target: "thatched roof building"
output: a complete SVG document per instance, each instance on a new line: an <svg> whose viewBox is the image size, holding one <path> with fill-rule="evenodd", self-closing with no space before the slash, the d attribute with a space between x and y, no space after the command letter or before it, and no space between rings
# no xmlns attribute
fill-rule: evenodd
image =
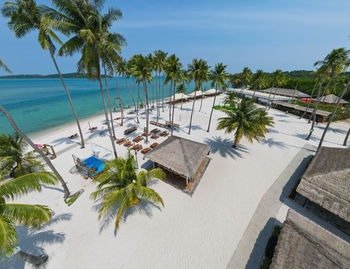
<svg viewBox="0 0 350 269"><path fill-rule="evenodd" d="M341 148L321 147L305 172L299 185L298 184L297 192L310 201L316 204L344 220L350 223L350 149Z"/></svg>
<svg viewBox="0 0 350 269"><path fill-rule="evenodd" d="M307 98L311 97L311 96L307 94L300 91L294 89L276 88L269 88L259 91L271 94L269 93L274 94L276 91L276 95L291 97L298 98Z"/></svg>
<svg viewBox="0 0 350 269"><path fill-rule="evenodd" d="M289 210L286 221L284 222L270 267L270 269L283 269L308 268L331 269L350 268L350 244L346 241L325 229L319 225L292 210Z"/></svg>
<svg viewBox="0 0 350 269"><path fill-rule="evenodd" d="M192 98L195 97L196 94L196 98L202 97L203 95L203 91L198 90L198 91L193 92L187 95Z"/></svg>
<svg viewBox="0 0 350 269"><path fill-rule="evenodd" d="M339 98L339 97L333 94L328 94L330 95L323 96L320 100L321 103L332 104L336 104ZM347 104L348 102L342 99L341 99L339 104Z"/></svg>
<svg viewBox="0 0 350 269"><path fill-rule="evenodd" d="M216 89L210 89L206 91L204 91L204 95L208 96L215 95L217 92L217 94L221 94L222 92L222 90L218 89L216 92Z"/></svg>
<svg viewBox="0 0 350 269"><path fill-rule="evenodd" d="M209 145L182 138L175 136L171 136L157 147L150 152L145 155L149 159L167 169L185 178L192 179L195 175L202 162L207 156L210 151L210 147Z"/></svg>

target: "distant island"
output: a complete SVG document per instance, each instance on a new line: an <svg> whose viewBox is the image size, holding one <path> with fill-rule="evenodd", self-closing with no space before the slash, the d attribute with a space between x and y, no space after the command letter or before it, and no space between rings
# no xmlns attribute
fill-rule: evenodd
<svg viewBox="0 0 350 269"><path fill-rule="evenodd" d="M41 78L59 78L59 75L57 74L43 75L35 74L31 74L29 75L12 75L0 76L0 79L29 79L34 78L32 79ZM65 78L87 78L87 75L83 73L65 73L67 74L63 74L61 75Z"/></svg>

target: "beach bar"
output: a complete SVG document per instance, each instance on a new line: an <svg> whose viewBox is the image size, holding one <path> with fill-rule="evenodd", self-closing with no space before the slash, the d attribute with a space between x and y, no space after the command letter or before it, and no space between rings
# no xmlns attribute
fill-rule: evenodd
<svg viewBox="0 0 350 269"><path fill-rule="evenodd" d="M153 162L153 166L161 168L167 173L167 182L180 188L187 192L192 193L192 192L203 174L209 162L208 155L210 151L210 146L205 144L182 138L175 136L171 136L156 148L144 156Z"/></svg>

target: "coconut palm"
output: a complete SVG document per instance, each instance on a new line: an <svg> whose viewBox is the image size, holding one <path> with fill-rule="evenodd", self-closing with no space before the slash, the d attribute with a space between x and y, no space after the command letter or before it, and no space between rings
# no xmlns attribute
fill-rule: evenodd
<svg viewBox="0 0 350 269"><path fill-rule="evenodd" d="M244 67L244 68L241 74L240 75L241 82L245 88L248 88L249 87L251 83L253 78L253 74L251 70L247 67Z"/></svg>
<svg viewBox="0 0 350 269"><path fill-rule="evenodd" d="M125 41L121 35L107 32L114 22L122 17L122 12L118 9L110 8L106 14L99 13L103 8L104 1L89 1L51 0L59 10L57 11L50 9L50 16L57 19L55 28L59 30L64 34L71 36L62 46L59 51L59 55L72 55L76 52L81 52L81 58L78 63L78 71L87 73L89 79L97 79L99 83L101 95L104 107L105 118L113 150L114 156L117 157L112 131L109 120L101 75L101 63L106 65L106 59L104 56L105 50L118 52Z"/></svg>
<svg viewBox="0 0 350 269"><path fill-rule="evenodd" d="M0 256L10 256L14 254L14 248L19 241L16 232L17 226L19 225L36 229L40 228L41 224L46 223L52 218L53 212L47 206L41 205L20 204L9 202L9 200L13 200L18 197L26 194L32 191L41 191L42 187L42 184L51 185L55 185L57 180L53 173L46 172L37 172L20 176L16 178L8 180L0 180L0 251ZM46 261L48 257L46 256L36 256L20 251L16 255L16 256L36 266L40 265Z"/></svg>
<svg viewBox="0 0 350 269"><path fill-rule="evenodd" d="M115 225L116 231L119 227L120 221L131 207L139 204L141 200L143 200L164 205L163 201L159 194L152 189L147 187L147 182L153 178L164 179L166 174L160 169L153 169L149 171L142 171L137 174L137 170L134 159L134 156L129 152L126 159L120 158L107 162L105 172L95 179L99 182L98 190L92 193L91 196L94 200L102 198L99 210L99 219L100 219L109 215L115 210L117 210Z"/></svg>
<svg viewBox="0 0 350 269"><path fill-rule="evenodd" d="M283 85L288 81L288 79L283 71L279 69L278 69L272 73L272 78L271 80L272 84L276 86L272 100L270 103L270 107L271 107L273 103L277 92L277 88L279 88Z"/></svg>
<svg viewBox="0 0 350 269"><path fill-rule="evenodd" d="M173 123L174 119L175 103L175 91L176 87L180 84L181 78L183 74L181 68L182 68L182 64L180 63L180 59L174 54L168 58L166 69L165 67L166 78L165 82L167 83L170 81L171 83L169 95L170 97L173 96L173 99L169 101L169 122ZM173 135L173 129L175 128L171 128L171 135ZM172 114L171 111L171 104L172 106Z"/></svg>
<svg viewBox="0 0 350 269"><path fill-rule="evenodd" d="M254 98L256 91L265 88L267 84L267 80L266 75L263 71L264 70L257 70L252 79L252 84L254 88L254 92L252 98Z"/></svg>
<svg viewBox="0 0 350 269"><path fill-rule="evenodd" d="M162 92L161 96L162 102L162 110L164 113L164 83L165 79L164 70L166 65L166 61L168 53L165 52L161 50L158 50L154 52L156 59L156 63L159 75L162 73ZM161 81L159 77L159 93L160 91L160 85Z"/></svg>
<svg viewBox="0 0 350 269"><path fill-rule="evenodd" d="M226 82L229 78L229 74L225 70L227 66L222 63L217 63L219 64L216 64L214 69L211 71L210 78L211 82L212 80L211 87L215 87L215 89L216 89L212 107L209 120L207 131L208 132L210 131L210 127L211 121L217 95L218 91L218 87L224 88L225 86L226 88Z"/></svg>
<svg viewBox="0 0 350 269"><path fill-rule="evenodd" d="M0 68L2 68L6 71L5 72L9 73L13 73L11 71L4 62L0 59Z"/></svg>
<svg viewBox="0 0 350 269"><path fill-rule="evenodd" d="M151 69L151 73L155 72L156 68L155 57L150 53L147 55L147 59L149 63ZM155 81L153 78L152 83L152 110L154 107L155 94L155 90L154 85Z"/></svg>
<svg viewBox="0 0 350 269"><path fill-rule="evenodd" d="M17 177L26 174L35 172L43 168L38 160L38 156L31 152L26 152L27 144L19 134L15 133L14 135L8 135L0 134L0 175L4 176Z"/></svg>
<svg viewBox="0 0 350 269"><path fill-rule="evenodd" d="M182 110L183 104L183 95L187 93L187 89L184 83L181 83L177 88L176 92L180 94L182 94L181 110Z"/></svg>
<svg viewBox="0 0 350 269"><path fill-rule="evenodd" d="M243 136L245 137L252 143L254 139L259 142L259 138L264 138L267 131L267 126L273 126L273 120L271 117L267 116L267 112L262 109L255 107L253 99L250 100L243 97L240 103L235 107L224 107L221 109L228 117L222 117L218 119L217 129L220 130L224 129L226 133L230 133L235 132L234 137L234 142L233 147L236 148L240 141Z"/></svg>
<svg viewBox="0 0 350 269"><path fill-rule="evenodd" d="M322 60L318 61L313 65L320 66L321 72L323 75L319 88L318 92L315 106L312 115L313 119L309 134L305 139L309 140L314 130L314 126L316 121L316 112L317 112L321 97L328 88L330 84L334 77L345 71L349 64L349 58L348 56L349 52L343 48L338 48L340 49L335 49ZM323 83L329 75L329 80L322 94L321 95L321 91Z"/></svg>
<svg viewBox="0 0 350 269"><path fill-rule="evenodd" d="M190 119L189 130L188 134L190 134L192 125L192 122L194 110L196 96L196 92L197 90L201 90L202 83L208 80L209 76L209 68L210 68L206 61L205 61L201 59L193 59L191 64L188 65L188 74L191 79L195 82L195 87L194 92L195 90L195 95L193 99L192 109Z"/></svg>
<svg viewBox="0 0 350 269"><path fill-rule="evenodd" d="M50 17L42 12L43 8L38 6L34 0L15 0L12 2L5 2L5 3L2 9L2 14L11 19L8 23L9 28L14 32L17 38L22 38L30 32L34 30L38 31L38 40L40 45L43 50L49 50L49 53L59 76L71 106L79 132L81 141L81 147L84 148L85 144L79 120L72 100L55 58L55 53L56 49L53 41L55 41L62 45L61 41L52 29L53 22Z"/></svg>
<svg viewBox="0 0 350 269"><path fill-rule="evenodd" d="M134 64L131 70L133 75L136 79L136 83L141 83L143 87L146 104L145 106L146 112L146 132L150 131L149 130L149 100L148 95L147 84L153 80L152 71L152 67L150 63L147 58L142 55L136 55L134 58ZM148 136L146 136L146 144L148 141Z"/></svg>

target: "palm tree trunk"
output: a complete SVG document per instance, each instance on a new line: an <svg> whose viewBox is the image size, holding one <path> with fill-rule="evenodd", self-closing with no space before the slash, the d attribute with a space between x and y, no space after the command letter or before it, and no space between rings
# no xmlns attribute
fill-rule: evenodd
<svg viewBox="0 0 350 269"><path fill-rule="evenodd" d="M195 96L194 94L192 109L191 113L190 122L188 134L190 134L192 125L192 122L194 110L196 95L196 88L195 91Z"/></svg>
<svg viewBox="0 0 350 269"><path fill-rule="evenodd" d="M270 109L273 105L273 103L277 92L277 88L275 88L275 90L272 101L271 100Z"/></svg>
<svg viewBox="0 0 350 269"><path fill-rule="evenodd" d="M116 82L118 94L119 99L120 103L121 111L121 126L123 126L124 113L123 108L121 96L120 91L118 79L118 76L116 72Z"/></svg>
<svg viewBox="0 0 350 269"><path fill-rule="evenodd" d="M265 110L266 111L269 106L270 98L271 94L271 90L272 90L274 86L273 84L271 89L270 87L270 89L267 103Z"/></svg>
<svg viewBox="0 0 350 269"><path fill-rule="evenodd" d="M335 115L341 99L342 99L350 84L350 80L349 80L346 85L343 89L339 97L338 98L337 102L329 119L326 127L323 133L318 146L317 151L321 148L324 138L329 127L334 118ZM349 131L346 138L346 140L348 139L347 138L349 134ZM346 144L347 141L345 141L344 140L345 146Z"/></svg>
<svg viewBox="0 0 350 269"><path fill-rule="evenodd" d="M137 97L137 102L136 111L137 123L139 123L138 113L139 111L140 94L139 83L137 83L138 94Z"/></svg>
<svg viewBox="0 0 350 269"><path fill-rule="evenodd" d="M163 70L162 84L162 110L164 113L164 96L165 98L164 93L164 72Z"/></svg>
<svg viewBox="0 0 350 269"><path fill-rule="evenodd" d="M107 97L109 108L110 117L112 130L113 138L115 140L116 140L114 124L114 120L113 118L111 105L110 98L108 83L107 75L105 65L103 65L104 70L104 74L106 87ZM114 143L113 144L114 146Z"/></svg>
<svg viewBox="0 0 350 269"><path fill-rule="evenodd" d="M23 260L28 263L32 264L33 265L36 267L38 267L44 264L48 260L48 256L46 255L34 256L36 255L29 254L25 252L21 251L20 251L15 255L19 258Z"/></svg>
<svg viewBox="0 0 350 269"><path fill-rule="evenodd" d="M304 117L308 110L310 106L311 102L311 100L309 100L306 110L304 112L299 118L300 120L303 116ZM316 89L317 81L316 81L311 94L311 98L309 99L312 99L315 89Z"/></svg>
<svg viewBox="0 0 350 269"><path fill-rule="evenodd" d="M350 133L350 128L349 128L345 137L343 144L343 146L346 146L347 144Z"/></svg>
<svg viewBox="0 0 350 269"><path fill-rule="evenodd" d="M169 122L171 122L171 107L172 103L171 98L172 94L170 93L172 93L173 81L172 79L171 82L169 92Z"/></svg>
<svg viewBox="0 0 350 269"><path fill-rule="evenodd" d="M203 92L202 90L201 101L199 112L201 111L203 99Z"/></svg>
<svg viewBox="0 0 350 269"><path fill-rule="evenodd" d="M18 127L11 116L2 105L0 105L0 109L8 120L15 131L37 152L44 160L60 182L64 190L64 198L68 198L70 196L70 192L66 184L66 183L53 165L49 158L45 155L45 153L41 150L31 141L29 137L24 134Z"/></svg>
<svg viewBox="0 0 350 269"><path fill-rule="evenodd" d="M324 76L320 84L318 91L317 98L316 102L315 107L312 114L313 118L312 125L310 129L309 135L307 136L305 140L309 140L310 139L312 134L314 130L314 128L313 130L315 124L316 118L316 114L320 100L320 95L322 86L324 81Z"/></svg>
<svg viewBox="0 0 350 269"><path fill-rule="evenodd" d="M80 135L81 143L81 147L84 148L85 146L84 138L82 132L79 120L74 106L69 92L66 86L65 82L61 73L58 66L54 56L54 52L51 50L50 49L50 54L53 61L56 69L59 75L60 79L62 83L68 98L77 124L79 133Z"/></svg>
<svg viewBox="0 0 350 269"><path fill-rule="evenodd" d="M145 80L143 81L144 85L144 92L146 104L145 106L146 108L146 131L148 134L149 130L149 103L147 89L147 84ZM148 140L148 135L146 135L146 139L145 141L147 144Z"/></svg>
<svg viewBox="0 0 350 269"><path fill-rule="evenodd" d="M130 95L133 103L134 104L134 108L136 112L136 105L135 100L133 96L133 95L128 83L127 78L128 77L124 76L125 81Z"/></svg>
<svg viewBox="0 0 350 269"><path fill-rule="evenodd" d="M152 110L154 107L155 94L154 81L154 80L152 80L152 87L153 91L152 100Z"/></svg>
<svg viewBox="0 0 350 269"><path fill-rule="evenodd" d="M174 116L175 112L174 114L175 108L175 89L176 87L175 82L174 80L173 91L173 98L172 113L172 117L171 124L172 122L171 131L171 136L173 136L174 124Z"/></svg>
<svg viewBox="0 0 350 269"><path fill-rule="evenodd" d="M215 96L214 98L212 107L209 120L207 131L208 133L210 130L210 126L212 118L212 116L215 104L217 94L218 88L217 83L216 85L216 89Z"/></svg>

